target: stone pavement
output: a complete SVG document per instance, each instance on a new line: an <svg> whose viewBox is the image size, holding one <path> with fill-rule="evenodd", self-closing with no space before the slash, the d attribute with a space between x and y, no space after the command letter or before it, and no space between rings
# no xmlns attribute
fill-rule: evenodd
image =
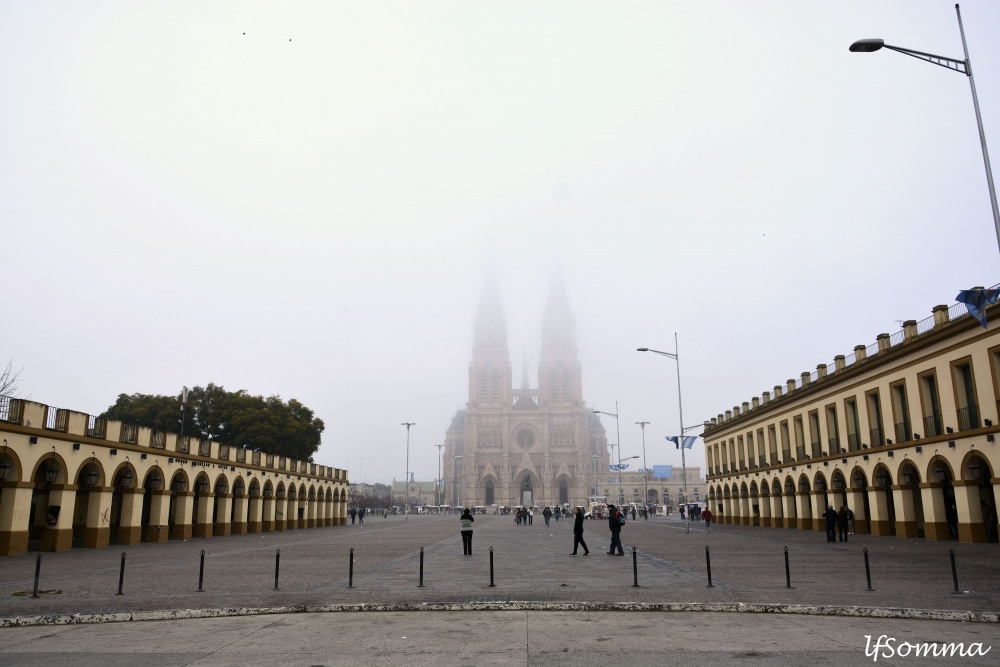
<svg viewBox="0 0 1000 667"><path fill-rule="evenodd" d="M609 534L606 521L586 521L591 556L571 558L572 523L559 521L546 528L540 516L532 526L516 526L510 516L477 516L473 557L463 557L457 516L368 517L365 524L307 530L43 554L39 589L50 592L31 599L35 554L0 559L0 626L35 621L47 615L97 614L235 608L335 608L366 604L416 608L425 603L528 602L537 610L552 602L600 605L712 605L759 604L771 612L789 605L810 605L814 614L852 607L947 610L964 612L956 617L996 622L1000 617L1000 547L995 544L965 544L857 535L847 543L827 544L823 532L717 525L709 532L692 522L689 534L677 516L629 523L622 531L626 549L636 546L639 587L634 586L632 557L605 556ZM954 594L948 549L955 549L960 594ZM123 596L116 596L121 551L127 552ZM873 591L867 591L862 548L869 547ZM200 550L206 550L203 592L197 592ZM280 590L274 590L275 550L281 548ZM786 588L783 547L788 546L792 588ZM713 587L707 588L705 547L710 547ZM419 587L419 548L424 547L424 587ZM348 586L349 549L354 548L353 588ZM490 584L489 547L494 546L494 588Z"/></svg>

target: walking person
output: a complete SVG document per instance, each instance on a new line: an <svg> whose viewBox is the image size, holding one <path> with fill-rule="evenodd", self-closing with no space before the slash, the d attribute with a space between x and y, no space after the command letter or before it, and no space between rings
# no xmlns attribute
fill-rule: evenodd
<svg viewBox="0 0 1000 667"><path fill-rule="evenodd" d="M581 507L576 507L575 512L574 525L573 529L574 535L574 540L573 551L570 556L578 556L578 547L581 546L584 548L584 556L588 556L590 552L583 538L584 526L584 515Z"/></svg>
<svg viewBox="0 0 1000 667"><path fill-rule="evenodd" d="M365 508L359 508L358 513L358 518L359 524L363 524L363 520L366 512Z"/></svg>
<svg viewBox="0 0 1000 667"><path fill-rule="evenodd" d="M461 529L461 533L463 544L463 555L469 556L472 555L472 544L473 530L472 525L475 520L470 512L469 508L465 508L463 513L460 517Z"/></svg>
<svg viewBox="0 0 1000 667"><path fill-rule="evenodd" d="M620 535L622 526L625 522L624 515L613 505L609 505L609 527L611 531L611 544L607 555L614 555L617 547L617 555L624 556L624 550L621 542Z"/></svg>
<svg viewBox="0 0 1000 667"><path fill-rule="evenodd" d="M838 520L837 524L838 528L838 536L840 542L848 542L849 520L849 508L844 504L838 514Z"/></svg>
<svg viewBox="0 0 1000 667"><path fill-rule="evenodd" d="M546 527L550 527L550 520L552 513L549 507L545 506L542 512Z"/></svg>
<svg viewBox="0 0 1000 667"><path fill-rule="evenodd" d="M349 511L349 512L351 519L351 525L355 524L355 521L357 513L357 509L352 507Z"/></svg>
<svg viewBox="0 0 1000 667"><path fill-rule="evenodd" d="M710 532L710 527L712 520L713 516L709 508L707 506L701 513L701 518L705 520L706 531Z"/></svg>
<svg viewBox="0 0 1000 667"><path fill-rule="evenodd" d="M838 518L838 512L829 504L827 509L823 515L826 521L826 528L827 542L837 542L836 529Z"/></svg>
<svg viewBox="0 0 1000 667"><path fill-rule="evenodd" d="M633 521L637 520L636 519L637 511L634 505L631 509L631 516Z"/></svg>
<svg viewBox="0 0 1000 667"><path fill-rule="evenodd" d="M527 509L528 525L532 525L533 523L533 507L530 507Z"/></svg>

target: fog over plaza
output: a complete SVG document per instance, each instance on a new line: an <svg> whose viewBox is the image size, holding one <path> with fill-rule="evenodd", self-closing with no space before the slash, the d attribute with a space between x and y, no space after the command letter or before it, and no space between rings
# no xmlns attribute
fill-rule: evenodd
<svg viewBox="0 0 1000 667"><path fill-rule="evenodd" d="M473 319L485 277L493 271L503 300L515 386L520 386L524 364L535 388L543 309L553 275L562 276L575 316L585 401L594 409L620 413L623 458L643 453L638 421L646 421L647 464L681 464L680 455L663 437L678 433L677 364L636 347L672 351L678 332L685 425L695 425L913 320L928 317L935 304L951 304L959 290L1000 282L1000 261L968 77L891 51L848 53L849 44L862 37L959 59L963 54L953 1L746 2L594 2L170 3L21 2L0 4L0 256L4 279L0 324L0 361L23 368L23 398L98 415L122 393L170 394L208 383L301 401L327 424L316 462L349 469L352 481L388 482L406 471L406 422L416 422L410 433L410 468L419 480L437 477L437 449L455 412L467 401ZM960 4L987 137L1000 160L1000 2L973 0ZM700 441L687 458L689 465L705 466ZM617 441L614 419L604 416L608 441Z"/></svg>

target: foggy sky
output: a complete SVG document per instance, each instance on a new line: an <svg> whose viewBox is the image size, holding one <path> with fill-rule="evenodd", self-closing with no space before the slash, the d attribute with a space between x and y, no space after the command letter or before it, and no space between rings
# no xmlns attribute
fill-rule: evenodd
<svg viewBox="0 0 1000 667"><path fill-rule="evenodd" d="M890 51L852 55L847 48L857 38L883 37L888 43L961 59L963 51L952 1L720 2L594 2L166 3L22 2L0 4L0 233L4 285L0 321L0 360L23 367L24 395L45 404L98 414L123 393L175 394L185 385L208 384L301 400L327 423L317 462L349 469L353 481L389 481L405 473L406 422L416 422L410 433L411 468L421 480L437 476L436 454L452 415L467 401L473 318L488 264L494 266L506 315L515 386L525 360L535 387L542 312L553 267L561 267L577 326L586 402L609 413L619 401L623 457L643 453L637 421L646 420L647 464L680 464L680 455L662 439L678 431L677 364L635 348L670 350L678 332L685 425L697 424L900 327L898 321L928 317L935 304L951 304L960 289L1000 282L997 245L967 77ZM961 4L987 137L1000 157L1000 4L979 0ZM687 462L705 465L700 440ZM614 420L602 417L610 442L616 441Z"/></svg>

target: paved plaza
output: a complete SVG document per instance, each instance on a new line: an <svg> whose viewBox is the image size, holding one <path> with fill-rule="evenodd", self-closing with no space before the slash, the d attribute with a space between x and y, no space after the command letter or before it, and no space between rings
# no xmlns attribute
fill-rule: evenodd
<svg viewBox="0 0 1000 667"><path fill-rule="evenodd" d="M362 525L127 546L123 595L117 596L121 548L43 554L38 599L31 598L36 555L4 558L0 574L0 625L29 624L0 629L0 664L46 664L73 639L95 648L95 663L78 650L71 664L126 664L135 657L114 647L127 640L151 656L146 664L248 664L245 653L265 664L352 664L348 657L364 655L371 664L398 664L400 652L413 664L606 664L608 651L633 664L653 664L659 650L686 650L685 665L719 664L756 654L758 664L784 663L867 664L864 635L892 632L925 640L978 641L1000 650L1000 553L996 544L964 544L858 535L846 543L828 544L822 532L736 526L691 524L689 534L677 516L631 522L622 530L627 557L606 556L609 534L605 521L587 521L585 537L592 555L572 558L572 522L516 526L511 516L477 516L472 556L463 556L457 516L371 517ZM70 622L72 615L121 614L108 619L153 618L165 610L182 620L94 625L29 625ZM869 548L873 592L867 590L863 548ZM949 550L954 548L960 593L955 594ZM281 549L279 590L274 590L275 550ZM206 552L202 593L198 591L200 551ZM259 610L332 612L244 615ZM713 587L707 587L706 547L710 548ZM799 613L707 613L713 609ZM784 550L787 545L792 588L786 586ZM490 587L490 546L494 549L494 587ZM424 551L424 587L420 587L420 548ZM354 550L353 580L349 581L350 549ZM263 641L279 627L277 644ZM200 614L236 617L186 619ZM252 648L262 641L268 646L263 653ZM268 650L285 657L270 661ZM100 663L101 650L113 655ZM636 547L635 571L630 548Z"/></svg>

